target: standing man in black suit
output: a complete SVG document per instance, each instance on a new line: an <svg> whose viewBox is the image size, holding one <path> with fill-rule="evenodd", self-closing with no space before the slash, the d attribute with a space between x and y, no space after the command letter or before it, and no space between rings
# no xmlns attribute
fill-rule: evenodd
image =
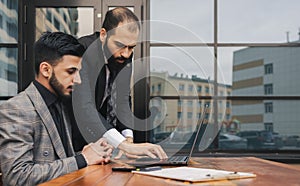
<svg viewBox="0 0 300 186"><path fill-rule="evenodd" d="M138 19L132 11L124 7L118 7L107 12L100 32L97 32L91 35L80 38L79 42L84 45L87 49L83 58L83 73L85 72L89 79L95 79L81 83L86 87L81 89L82 97L72 102L83 108L79 111L75 112L76 119L83 132L83 137L88 138L94 135L94 131L97 131L97 137L102 137L106 138L109 144L121 150L115 158L120 158L123 152L129 157L137 158L140 155L147 155L153 158L157 157L163 159L168 157L159 145L147 143L133 144L133 126L134 116L131 110L130 97L130 84L132 72L132 64L134 47L137 45L140 29L140 24ZM95 116L95 108L99 114L99 118L103 118L99 124L101 126L94 127L99 119L92 121ZM81 102L81 98L85 99L90 96L86 91L90 88L94 100L88 98L86 102ZM87 126L85 118L89 118L91 124ZM92 77L98 74L96 78Z"/></svg>

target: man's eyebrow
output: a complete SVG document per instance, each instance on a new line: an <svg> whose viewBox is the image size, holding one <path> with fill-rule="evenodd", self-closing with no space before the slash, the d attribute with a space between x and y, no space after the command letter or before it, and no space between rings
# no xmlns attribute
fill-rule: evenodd
<svg viewBox="0 0 300 186"><path fill-rule="evenodd" d="M121 42L117 41L113 41L118 45L123 47L127 47L132 48L136 46L136 44L130 45L126 45Z"/></svg>

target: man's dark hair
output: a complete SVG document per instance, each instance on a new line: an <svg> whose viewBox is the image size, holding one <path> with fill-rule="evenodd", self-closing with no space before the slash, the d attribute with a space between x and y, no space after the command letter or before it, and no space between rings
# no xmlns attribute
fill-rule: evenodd
<svg viewBox="0 0 300 186"><path fill-rule="evenodd" d="M42 36L35 42L34 46L35 58L35 71L37 75L39 72L39 67L41 63L42 62L47 61L50 65L55 66L61 58L65 55L71 55L76 56L81 58L84 53L84 47L80 44L76 38L71 35L61 32L46 32L42 34Z"/></svg>
<svg viewBox="0 0 300 186"><path fill-rule="evenodd" d="M140 30L140 25L139 20L135 14L132 11L125 7L118 7L116 8L111 10L107 12L104 20L102 26L107 32L117 27L119 23L124 23L122 22L129 23L135 23L130 25L128 28L131 30L129 31L135 32ZM113 30L112 33L114 33Z"/></svg>

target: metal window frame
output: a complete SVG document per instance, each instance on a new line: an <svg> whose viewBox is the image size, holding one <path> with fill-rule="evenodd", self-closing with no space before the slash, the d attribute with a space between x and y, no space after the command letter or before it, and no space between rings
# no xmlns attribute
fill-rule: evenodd
<svg viewBox="0 0 300 186"><path fill-rule="evenodd" d="M214 27L213 32L213 43L157 43L150 43L149 48L152 47L208 47L206 46L213 47L214 55L214 80L218 79L217 64L218 66L218 48L223 47L300 47L300 43L226 43L218 42L218 0L214 0L214 9L213 15L214 17L213 22ZM196 152L196 156L212 156L212 155L216 157L221 156L244 156L253 155L258 157L280 161L289 162L300 162L300 150L279 150L275 151L273 150L265 151L261 150L249 152L245 151L221 150L217 149L218 145L216 139L213 146L217 148L213 150L208 150L204 152ZM255 100L259 100L263 101L268 100L300 100L300 96L294 95L278 96L274 95L252 96L232 96L230 95L226 97L222 96L218 96L218 82L214 81L213 88L214 86L214 91L213 96L201 96L197 97L187 96L160 96L161 99L169 100L184 99L204 99L213 101L213 106L215 110L218 110L217 100L230 100L228 101L239 100L248 101ZM217 112L213 114L214 121L217 121L218 114ZM151 95L149 99L153 98ZM224 152L220 154L219 152ZM150 74L150 67L149 72ZM226 105L227 108L227 102Z"/></svg>

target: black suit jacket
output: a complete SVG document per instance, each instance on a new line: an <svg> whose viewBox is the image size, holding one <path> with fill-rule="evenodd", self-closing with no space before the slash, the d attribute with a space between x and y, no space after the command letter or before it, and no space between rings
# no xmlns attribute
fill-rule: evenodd
<svg viewBox="0 0 300 186"><path fill-rule="evenodd" d="M93 81L90 86L94 86L95 86L95 90L94 94L95 99L94 101L97 111L106 119L107 103L104 99L106 83L106 75L105 60L102 49L102 44L99 38L99 32L95 32L95 33L91 35L85 36L79 39L80 43L85 46L86 49L89 54L96 54L95 57L90 55L87 57L83 57L89 60L94 60L89 62L89 63L101 68L96 81L94 85ZM131 111L130 83L131 79L132 71L132 63L130 62L120 72L115 80L117 92L117 125L113 126L105 121L102 123L107 130L114 128L121 132L123 130L128 129L132 129L133 123L133 115ZM74 136L73 141L74 145L77 150L82 149L83 145L87 143L82 143L83 139L79 132L78 128L74 127L73 133L78 136ZM96 67L92 67L89 65L88 73L93 75L97 73ZM89 45L92 47L88 49ZM106 131L101 132L104 134ZM83 59L83 63L85 62Z"/></svg>

